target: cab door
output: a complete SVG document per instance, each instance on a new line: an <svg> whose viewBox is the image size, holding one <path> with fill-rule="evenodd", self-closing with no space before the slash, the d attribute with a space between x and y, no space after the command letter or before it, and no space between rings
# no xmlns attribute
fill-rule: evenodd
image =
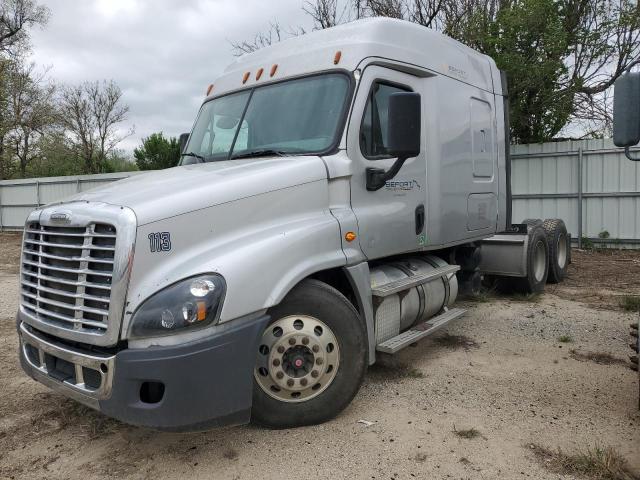
<svg viewBox="0 0 640 480"><path fill-rule="evenodd" d="M379 66L369 66L362 72L347 134L347 152L353 166L353 174L351 178L351 205L358 222L360 245L367 259L374 259L421 249L425 242L426 164L424 138L424 104L422 105L421 152L418 157L408 159L395 177L386 182L385 186L376 191L366 191L366 168L371 167L388 170L396 160L387 153L386 147L388 127L387 116L389 95L398 92L411 92L422 93L421 88L425 79Z"/></svg>

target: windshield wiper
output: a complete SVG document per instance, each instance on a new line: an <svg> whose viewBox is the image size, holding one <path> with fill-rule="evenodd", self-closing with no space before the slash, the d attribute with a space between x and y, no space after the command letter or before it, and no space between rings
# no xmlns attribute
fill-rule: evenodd
<svg viewBox="0 0 640 480"><path fill-rule="evenodd" d="M242 153L232 155L229 159L236 159L252 157L271 156L286 156L289 154L294 153L281 150L273 149L258 149Z"/></svg>
<svg viewBox="0 0 640 480"><path fill-rule="evenodd" d="M181 153L181 157L187 156L189 157L193 157L199 160L201 163L207 161L204 159L206 158L201 155L197 154L193 152L188 152L184 153Z"/></svg>

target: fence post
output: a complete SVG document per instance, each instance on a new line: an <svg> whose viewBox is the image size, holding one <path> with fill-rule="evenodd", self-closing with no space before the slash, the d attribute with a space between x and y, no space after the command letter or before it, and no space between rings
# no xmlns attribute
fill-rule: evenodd
<svg viewBox="0 0 640 480"><path fill-rule="evenodd" d="M578 150L578 248L581 249L582 248L583 226L582 214L583 204L582 206L583 198L583 177L582 173L583 167L583 149L581 144Z"/></svg>

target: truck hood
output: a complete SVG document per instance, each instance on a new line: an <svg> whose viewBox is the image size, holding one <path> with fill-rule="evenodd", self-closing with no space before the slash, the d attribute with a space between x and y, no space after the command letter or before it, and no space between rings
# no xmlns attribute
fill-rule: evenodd
<svg viewBox="0 0 640 480"><path fill-rule="evenodd" d="M327 172L322 158L315 156L293 156L291 157L267 157L213 162L183 166L140 174L81 193L65 200L65 203L75 201L87 201L108 203L131 208L136 215L139 226L162 219L264 193L303 184L327 179Z"/></svg>

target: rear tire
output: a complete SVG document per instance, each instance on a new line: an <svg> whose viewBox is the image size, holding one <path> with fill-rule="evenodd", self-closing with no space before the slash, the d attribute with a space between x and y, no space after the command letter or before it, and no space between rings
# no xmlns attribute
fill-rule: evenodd
<svg viewBox="0 0 640 480"><path fill-rule="evenodd" d="M288 428L322 423L338 415L351 401L358 391L366 373L368 348L365 326L360 316L351 303L336 289L320 281L307 279L294 288L280 304L269 310L272 321L266 329L259 347L254 375L252 422L271 428Z"/></svg>
<svg viewBox="0 0 640 480"><path fill-rule="evenodd" d="M528 231L533 227L544 224L542 223L544 222L540 219L525 219L520 223L527 225L528 229L527 228Z"/></svg>
<svg viewBox="0 0 640 480"><path fill-rule="evenodd" d="M562 219L546 219L542 225L546 233L549 246L549 266L548 283L559 283L563 281L566 275L567 267L569 263L571 246L570 241L565 224Z"/></svg>
<svg viewBox="0 0 640 480"><path fill-rule="evenodd" d="M549 267L549 250L547 237L544 228L540 225L531 225L528 232L529 240L527 252L527 277L519 278L513 283L517 292L528 294L539 293L543 292L548 277Z"/></svg>

